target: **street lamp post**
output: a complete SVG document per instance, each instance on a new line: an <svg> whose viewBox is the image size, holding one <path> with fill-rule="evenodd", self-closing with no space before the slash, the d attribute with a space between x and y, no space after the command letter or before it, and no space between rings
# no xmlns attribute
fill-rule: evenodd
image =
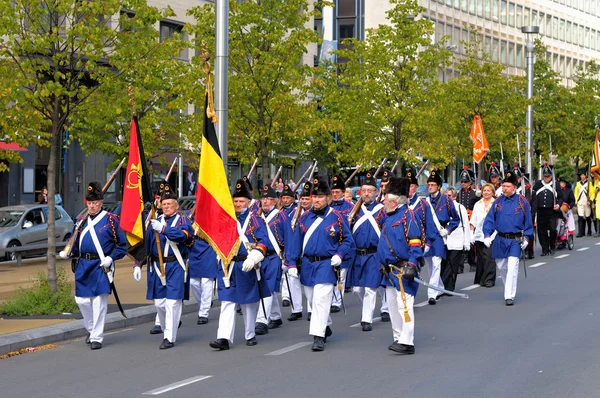
<svg viewBox="0 0 600 398"><path fill-rule="evenodd" d="M530 100L533 96L534 70L534 52L533 35L539 33L539 26L523 26L521 29L522 33L526 34L527 73L528 82L527 87L527 99ZM533 117L533 106L530 101L527 108L526 120L527 136L526 145L527 149L526 156L526 171L532 179L532 163L533 143L532 139Z"/></svg>

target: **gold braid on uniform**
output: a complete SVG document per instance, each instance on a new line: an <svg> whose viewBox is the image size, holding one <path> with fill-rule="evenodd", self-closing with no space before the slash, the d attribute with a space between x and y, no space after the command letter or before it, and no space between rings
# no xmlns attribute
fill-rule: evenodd
<svg viewBox="0 0 600 398"><path fill-rule="evenodd" d="M339 237L338 242L341 246L343 239L343 233L341 216L337 215L336 220L339 230Z"/></svg>
<svg viewBox="0 0 600 398"><path fill-rule="evenodd" d="M281 240L279 234L277 226L278 220L278 219L276 216L273 222L274 229L274 233L276 240L280 247L283 247L284 245ZM268 225L267 226L268 228Z"/></svg>
<svg viewBox="0 0 600 398"><path fill-rule="evenodd" d="M252 222L248 222L248 230L251 235L252 239L253 239L256 246L255 248L260 250L262 251L264 256L266 256L267 250L266 246L262 244L260 244L254 233L254 229L252 225ZM253 214L250 214L249 217L253 217ZM249 220L252 221L252 220L253 219Z"/></svg>
<svg viewBox="0 0 600 398"><path fill-rule="evenodd" d="M118 243L118 240L116 230L112 216L112 214L110 214L108 215L109 223L110 223L113 234L113 239L115 243Z"/></svg>
<svg viewBox="0 0 600 398"><path fill-rule="evenodd" d="M419 205L422 211L423 216L421 219L421 229L420 227L421 233L421 247L423 250L426 244L425 221L425 217L426 217L425 213L425 209L423 204L421 200L419 200Z"/></svg>

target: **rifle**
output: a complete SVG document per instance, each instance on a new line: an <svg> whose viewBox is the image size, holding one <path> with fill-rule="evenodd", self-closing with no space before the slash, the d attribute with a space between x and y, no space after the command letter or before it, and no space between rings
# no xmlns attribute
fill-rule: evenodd
<svg viewBox="0 0 600 398"><path fill-rule="evenodd" d="M391 170L392 173L395 173L395 171L399 163L399 159L396 159L396 160Z"/></svg>
<svg viewBox="0 0 600 398"><path fill-rule="evenodd" d="M360 168L362 165L363 164L358 164L355 169L351 175L346 179L345 184L347 186L355 176L360 169Z"/></svg>
<svg viewBox="0 0 600 398"><path fill-rule="evenodd" d="M520 144L518 134L517 135L517 145L518 155L518 159L519 167L521 167L521 159L520 148Z"/></svg>
<svg viewBox="0 0 600 398"><path fill-rule="evenodd" d="M501 156L500 165L502 177L503 181L505 177L504 174L504 165L503 148L501 142L500 144Z"/></svg>
<svg viewBox="0 0 600 398"><path fill-rule="evenodd" d="M351 211L347 217L347 220L351 226L354 218L357 214L363 203L363 199L362 196L361 196L354 205L353 209ZM373 177L376 181L378 175L381 171L387 159L384 159L379 166L375 173L374 173Z"/></svg>
<svg viewBox="0 0 600 398"><path fill-rule="evenodd" d="M75 226L74 231L63 251L68 256L72 255L72 250L89 216L87 209L86 209L80 220L78 220ZM122 167L127 158L123 158L122 160L110 176L108 180L102 189L103 195L108 189L116 177L117 174Z"/></svg>
<svg viewBox="0 0 600 398"><path fill-rule="evenodd" d="M308 173L311 169L311 167L309 167L303 174L300 178L296 184L295 189L296 191L296 188L301 186L304 180L304 179Z"/></svg>
<svg viewBox="0 0 600 398"><path fill-rule="evenodd" d="M556 180L555 176L554 165L552 149L552 139L550 134L549 136L549 147L550 153L549 153L551 169L552 171L552 181L554 202L554 206L556 206L557 193L556 188Z"/></svg>
<svg viewBox="0 0 600 398"><path fill-rule="evenodd" d="M418 174L414 177L417 178L423 173L423 172L425 168L429 163L429 159L427 159L417 173Z"/></svg>
<svg viewBox="0 0 600 398"><path fill-rule="evenodd" d="M252 177L258 162L259 158L257 157L256 157L252 166L251 167L251 168L247 175L248 180L251 182Z"/></svg>
<svg viewBox="0 0 600 398"><path fill-rule="evenodd" d="M282 171L282 167L284 166L280 166L271 184L271 187L274 188L277 183L277 180L280 176Z"/></svg>
<svg viewBox="0 0 600 398"><path fill-rule="evenodd" d="M302 208L300 203L299 202L291 222L291 227L294 232L302 209ZM309 181L313 180L312 179L318 163L319 162L315 160L315 162L311 170L311 172L308 178Z"/></svg>

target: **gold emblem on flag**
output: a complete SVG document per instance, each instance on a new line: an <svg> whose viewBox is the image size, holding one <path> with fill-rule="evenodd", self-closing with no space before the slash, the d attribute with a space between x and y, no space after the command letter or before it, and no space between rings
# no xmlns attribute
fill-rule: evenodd
<svg viewBox="0 0 600 398"><path fill-rule="evenodd" d="M139 188L140 169L138 165L133 164L131 165L131 169L129 172L127 176L127 184L126 188L129 189L135 189Z"/></svg>

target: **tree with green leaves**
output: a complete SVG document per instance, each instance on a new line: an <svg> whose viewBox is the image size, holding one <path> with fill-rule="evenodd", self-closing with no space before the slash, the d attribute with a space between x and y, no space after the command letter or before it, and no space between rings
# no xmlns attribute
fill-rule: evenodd
<svg viewBox="0 0 600 398"><path fill-rule="evenodd" d="M291 161L286 155L300 148L313 130L311 118L315 111L309 101L309 85L313 66L303 62L309 44L318 42L318 36L307 24L317 12L307 0L267 0L238 2L231 0L229 4L229 103L228 146L232 156L244 163L251 163L256 156L261 156L264 182L267 181L269 159L274 163L283 163ZM198 46L203 41L209 44L209 53L214 53L214 5L194 7L189 13L194 16L197 22L194 26L187 26L185 30L195 35ZM204 103L203 90L198 89L195 103Z"/></svg>
<svg viewBox="0 0 600 398"><path fill-rule="evenodd" d="M59 147L66 127L71 123L69 131L85 142L85 137L102 136L104 131L90 130L83 115L76 113L92 101L94 107L103 108L109 99L96 95L100 89L125 75L141 62L153 59L157 38L155 23L173 13L169 8L162 11L147 5L145 0L111 0L89 1L47 0L43 1L21 0L0 0L0 52L2 61L0 79L0 99L3 112L2 131L9 139L25 145L33 141L51 146L48 170L48 282L52 291L56 291L55 240L55 195ZM98 127L88 118L89 126ZM132 13L122 12L125 8Z"/></svg>
<svg viewBox="0 0 600 398"><path fill-rule="evenodd" d="M431 106L431 99L435 88L438 68L448 62L450 51L446 49L443 42L432 44L430 38L433 33L433 22L418 16L425 10L414 0L391 0L392 8L386 12L387 23L365 31L365 40L345 39L334 53L338 58L337 64L324 62L322 68L323 89L319 94L322 106L327 115L338 120L343 127L338 132L338 158L341 163L378 163L384 156L391 159L400 158L413 162L416 154L433 155L440 150L431 143L420 139L419 134L428 129L428 125L420 125L429 113L434 111Z"/></svg>

